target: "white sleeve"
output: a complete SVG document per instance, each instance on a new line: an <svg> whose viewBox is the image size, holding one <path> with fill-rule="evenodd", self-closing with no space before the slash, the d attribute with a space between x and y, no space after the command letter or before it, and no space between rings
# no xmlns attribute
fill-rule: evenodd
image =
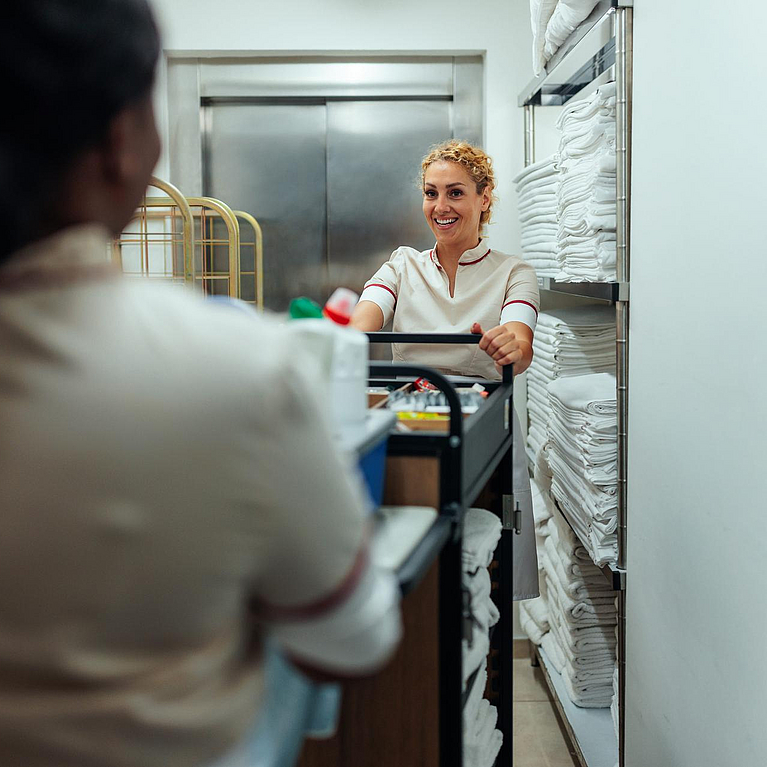
<svg viewBox="0 0 767 767"><path fill-rule="evenodd" d="M537 279L534 269L525 262L517 258L509 273L504 301L501 311L500 323L504 324L508 322L522 322L528 326L534 331L536 326L540 301Z"/></svg>
<svg viewBox="0 0 767 767"><path fill-rule="evenodd" d="M368 560L364 570L350 592L337 604L312 616L288 618L274 623L274 635L279 642L293 657L325 670L357 674L369 672L386 662L398 644L402 631L399 608L399 588L394 574L379 568Z"/></svg>
<svg viewBox="0 0 767 767"><path fill-rule="evenodd" d="M525 300L518 299L509 301L504 304L501 313L500 323L503 324L510 322L520 322L525 324L534 331L537 323L537 312L534 306Z"/></svg>
<svg viewBox="0 0 767 767"><path fill-rule="evenodd" d="M398 266L402 262L399 248L392 255L366 284L360 297L360 301L366 300L375 303L383 312L385 326L393 317L397 299L399 282L398 275Z"/></svg>
<svg viewBox="0 0 767 767"><path fill-rule="evenodd" d="M357 470L335 445L322 401L302 369L291 360L283 369L279 387L261 408L270 408L268 450L263 451L254 470L264 477L258 494L265 511L264 529L268 534L268 558L260 572L257 587L260 619L274 630L276 637L286 650L311 665L336 673L368 671L385 662L396 646L401 633L397 589L391 575L371 565L368 551L369 509Z"/></svg>

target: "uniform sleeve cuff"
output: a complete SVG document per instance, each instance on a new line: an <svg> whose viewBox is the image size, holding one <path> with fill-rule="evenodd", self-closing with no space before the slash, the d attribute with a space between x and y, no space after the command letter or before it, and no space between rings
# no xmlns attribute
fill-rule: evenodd
<svg viewBox="0 0 767 767"><path fill-rule="evenodd" d="M366 300L375 303L382 310L384 317L384 326L392 318L396 304L396 294L392 289L385 285L378 283L366 285L360 297L360 301Z"/></svg>
<svg viewBox="0 0 767 767"><path fill-rule="evenodd" d="M503 307L501 313L500 324L504 324L510 322L521 322L525 324L534 331L536 326L538 313L534 305L529 302L521 300L514 300L506 302Z"/></svg>

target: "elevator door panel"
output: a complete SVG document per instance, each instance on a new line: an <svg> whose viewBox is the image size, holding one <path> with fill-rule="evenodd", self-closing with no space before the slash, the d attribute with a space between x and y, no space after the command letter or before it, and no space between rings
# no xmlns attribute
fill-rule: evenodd
<svg viewBox="0 0 767 767"><path fill-rule="evenodd" d="M349 286L359 291L364 283L399 245L407 245L420 249L430 248L434 240L422 213L422 197L418 182L421 160L432 144L451 138L451 101L399 101L344 101L328 103L327 167L328 211L328 267L330 284Z"/></svg>
<svg viewBox="0 0 767 767"><path fill-rule="evenodd" d="M324 297L322 287L326 266L326 108L324 104L300 104L214 103L206 107L206 138L204 194L224 200L232 208L252 213L262 226L264 239L264 296L266 308L285 312L290 298L304 294L321 301Z"/></svg>

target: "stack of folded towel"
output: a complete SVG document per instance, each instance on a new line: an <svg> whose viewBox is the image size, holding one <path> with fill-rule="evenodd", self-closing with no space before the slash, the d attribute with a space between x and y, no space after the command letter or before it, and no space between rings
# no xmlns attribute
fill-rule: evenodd
<svg viewBox="0 0 767 767"><path fill-rule="evenodd" d="M554 54L571 33L586 19L599 0L538 0L530 0L531 22L533 37L533 69L536 76L542 72L546 63Z"/></svg>
<svg viewBox="0 0 767 767"><path fill-rule="evenodd" d="M559 182L557 193L558 246L557 254L560 270L557 279L564 282L583 281L614 281L616 277L616 169L615 146L615 83L607 83L585 99L574 102L565 107L556 124L561 132L558 160Z"/></svg>
<svg viewBox="0 0 767 767"><path fill-rule="evenodd" d="M472 621L472 641L463 640L463 683L465 688L470 678L474 676L463 710L464 748L464 764L468 767L492 767L502 744L502 733L496 728L497 710L483 697L487 679L487 657L489 650L489 630L501 617L491 598L491 581L488 569L501 536L502 526L499 518L487 510L472 508L467 511L464 523L462 559L462 576L463 588L469 595L469 605Z"/></svg>
<svg viewBox="0 0 767 767"><path fill-rule="evenodd" d="M548 524L554 513L553 503L547 489L543 488L535 478L531 482L532 499L537 551L539 552L538 561L540 598L519 602L520 624L526 635L536 644L540 645L544 637L550 630L547 595L547 587L543 565L540 555L544 550L545 539L548 535Z"/></svg>
<svg viewBox="0 0 767 767"><path fill-rule="evenodd" d="M619 725L619 692L618 688L619 682L619 676L617 664L613 676L613 700L610 708L616 735L616 739L620 740Z"/></svg>
<svg viewBox="0 0 767 767"><path fill-rule="evenodd" d="M591 562L585 549L557 513L548 520L543 544L539 551L539 559L542 563L546 588L546 611L548 630L536 619L541 614L540 599L522 603L520 610L523 628L532 641L541 646L552 665L562 676L569 696L576 705L583 707L608 707L613 698L613 673L615 665L615 628L617 622L614 593L597 567Z"/></svg>
<svg viewBox="0 0 767 767"><path fill-rule="evenodd" d="M550 409L547 386L550 382L561 377L611 371L615 369L615 310L609 306L598 306L546 311L540 313L533 342L533 361L527 373L527 403L529 423L527 445L537 460L541 457L548 440L548 424Z"/></svg>
<svg viewBox="0 0 767 767"><path fill-rule="evenodd" d="M534 267L538 275L555 277L559 272L559 262L557 256L557 235L558 231L557 214L557 193L559 185L558 157L555 155L525 168L514 180L517 186L519 214L520 218L522 251L524 259Z"/></svg>
<svg viewBox="0 0 767 767"><path fill-rule="evenodd" d="M551 490L589 552L592 560L599 565L616 562L617 553L617 431L616 390L615 375L610 373L598 373L588 375L559 378L548 385L551 414L548 423L548 435L549 439L548 460L552 475Z"/></svg>

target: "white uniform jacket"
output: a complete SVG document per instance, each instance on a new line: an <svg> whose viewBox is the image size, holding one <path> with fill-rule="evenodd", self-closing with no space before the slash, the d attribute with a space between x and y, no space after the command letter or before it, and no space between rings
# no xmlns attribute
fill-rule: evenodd
<svg viewBox="0 0 767 767"><path fill-rule="evenodd" d="M269 629L285 651L312 666L352 675L375 668L393 651L400 633L396 582L372 565L367 553L367 507L354 474L334 446L322 405L296 360L287 332L269 321L202 300L186 290L123 277L109 261L106 232L92 225L68 230L35 244L0 268L0 584L0 764L33 767L124 766L165 767L209 762L230 750L253 726L263 695L261 636Z"/></svg>
<svg viewBox="0 0 767 767"><path fill-rule="evenodd" d="M452 297L449 291L449 278L439 263L434 249L420 252L408 247L400 247L366 284L360 300L368 300L379 305L384 315L384 324L391 321L394 332L423 332L468 333L476 321L486 330L505 322L523 322L534 331L539 307L539 293L535 271L521 259L491 249L486 239L481 239L479 245L461 254ZM514 537L514 598L519 600L537 597L539 592L531 493L524 444L516 412L514 418L514 494L523 512L522 535ZM393 359L425 364L445 373L498 380L500 377L491 358L476 345L429 345L397 344L392 347Z"/></svg>

